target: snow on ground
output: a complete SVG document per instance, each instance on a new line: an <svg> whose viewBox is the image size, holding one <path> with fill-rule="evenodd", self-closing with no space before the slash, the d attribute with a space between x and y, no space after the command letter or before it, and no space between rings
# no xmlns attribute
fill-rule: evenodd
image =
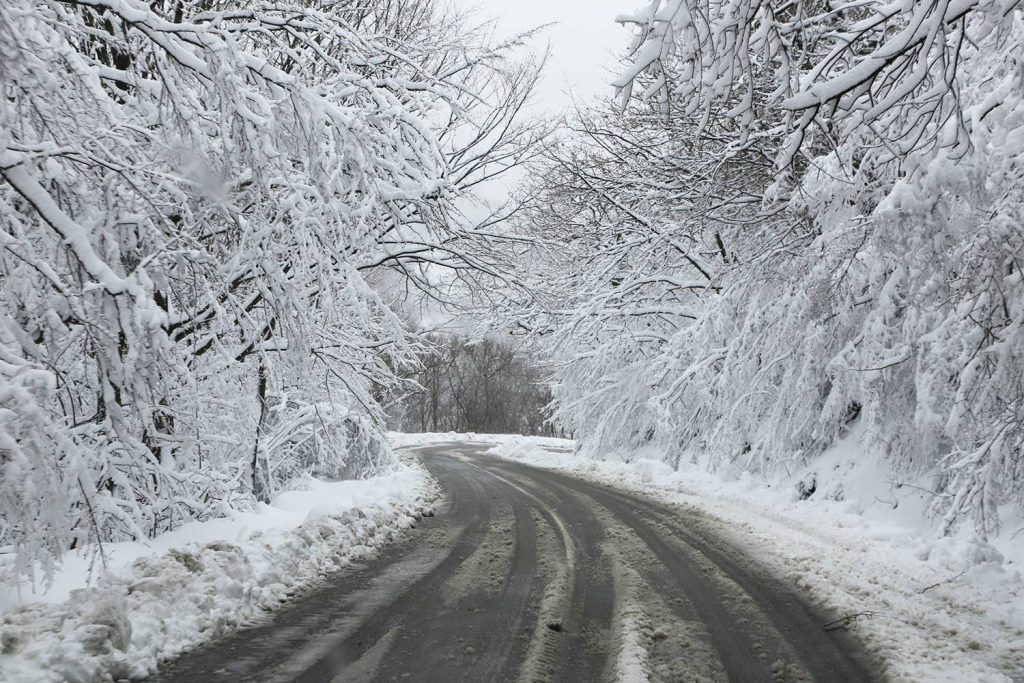
<svg viewBox="0 0 1024 683"><path fill-rule="evenodd" d="M326 575L372 552L430 508L438 493L434 482L420 465L412 464L371 479L327 482L309 479L298 489L282 493L270 504L219 519L189 523L150 542L106 544L108 569L90 573L91 557L69 554L50 589L33 593L30 587L0 583L0 682L9 683L83 682L143 676L169 657L260 618Z"/></svg>
<svg viewBox="0 0 1024 683"><path fill-rule="evenodd" d="M494 443L492 455L569 472L599 482L638 491L711 514L721 534L785 580L837 615L861 615L851 619L849 627L866 645L890 680L936 683L1024 682L1024 533L1013 536L1013 528L989 545L965 531L954 537L938 538L925 520L908 487L880 495L868 468L849 465L851 444L841 444L825 457L826 468L843 468L844 500L798 500L793 486L773 487L742 474L736 481L725 481L696 467L675 471L659 460L638 457L631 462L587 460L573 454L573 442L560 440L472 435L459 440ZM818 485L839 486L826 477Z"/></svg>

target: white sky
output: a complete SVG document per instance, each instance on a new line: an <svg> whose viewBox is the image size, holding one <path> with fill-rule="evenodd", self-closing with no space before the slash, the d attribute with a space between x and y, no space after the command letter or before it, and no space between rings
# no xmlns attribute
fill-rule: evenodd
<svg viewBox="0 0 1024 683"><path fill-rule="evenodd" d="M617 74L617 56L629 46L630 30L615 23L614 17L634 9L640 0L450 0L454 5L468 9L475 24L492 18L496 20L495 33L499 39L545 24L552 23L534 42L538 51L543 51L546 44L550 44L551 54L545 76L538 91L536 107L547 113L558 114L573 106L569 91L582 103L597 96L612 94L611 81Z"/></svg>

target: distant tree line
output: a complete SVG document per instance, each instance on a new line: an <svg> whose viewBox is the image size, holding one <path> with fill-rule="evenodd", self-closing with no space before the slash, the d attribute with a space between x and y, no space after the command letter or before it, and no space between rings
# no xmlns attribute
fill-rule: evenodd
<svg viewBox="0 0 1024 683"><path fill-rule="evenodd" d="M417 386L393 412L392 418L396 426L403 431L509 433L532 435L551 435L552 427L546 423L546 406L552 397L542 372L529 356L503 341L492 339L472 341L449 335L430 334L425 337L426 349L422 355L420 368L407 376Z"/></svg>

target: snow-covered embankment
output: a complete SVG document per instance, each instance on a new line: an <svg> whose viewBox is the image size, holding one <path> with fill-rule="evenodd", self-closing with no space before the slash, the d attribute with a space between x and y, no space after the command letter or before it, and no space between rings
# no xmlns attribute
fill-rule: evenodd
<svg viewBox="0 0 1024 683"><path fill-rule="evenodd" d="M438 493L433 481L419 464L409 463L395 471L368 479L329 482L312 479L249 512L235 512L224 518L188 523L147 543L106 544L106 569L97 558L71 552L50 587L40 592L6 579L0 588L0 679L6 683L87 682L144 676L165 659L263 617L297 593L318 583L325 575L371 553L431 508Z"/></svg>

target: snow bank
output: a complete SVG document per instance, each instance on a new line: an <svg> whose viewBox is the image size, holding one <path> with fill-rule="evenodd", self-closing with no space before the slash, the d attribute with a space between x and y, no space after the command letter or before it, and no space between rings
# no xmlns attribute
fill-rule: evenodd
<svg viewBox="0 0 1024 683"><path fill-rule="evenodd" d="M34 594L29 587L7 584L0 587L0 679L6 683L84 682L142 676L154 670L159 662L261 617L325 576L389 541L431 506L438 492L428 473L415 463L395 471L365 480L325 481L309 479L251 512L237 512L226 518L191 523L159 536L147 546L137 543L107 544L107 568L90 567L91 557L70 553L50 589ZM90 573L100 574L90 586Z"/></svg>
<svg viewBox="0 0 1024 683"><path fill-rule="evenodd" d="M639 491L711 514L721 534L792 585L838 615L853 615L848 626L861 638L891 681L965 682L1024 681L1024 534L1006 536L991 546L963 530L956 536L939 538L914 508L912 490L880 491L878 477L858 476L856 468L842 477L846 489L840 499L800 499L794 487L773 488L745 474L737 481L725 481L700 469L684 465L676 472L652 452L649 458L634 455L631 462L594 460L573 455L572 442L563 442L561 447L523 437L508 437L497 441L490 454L548 468L564 470L598 482ZM841 444L822 458L829 468L853 468L848 444ZM824 475L818 482L827 489L831 480Z"/></svg>

